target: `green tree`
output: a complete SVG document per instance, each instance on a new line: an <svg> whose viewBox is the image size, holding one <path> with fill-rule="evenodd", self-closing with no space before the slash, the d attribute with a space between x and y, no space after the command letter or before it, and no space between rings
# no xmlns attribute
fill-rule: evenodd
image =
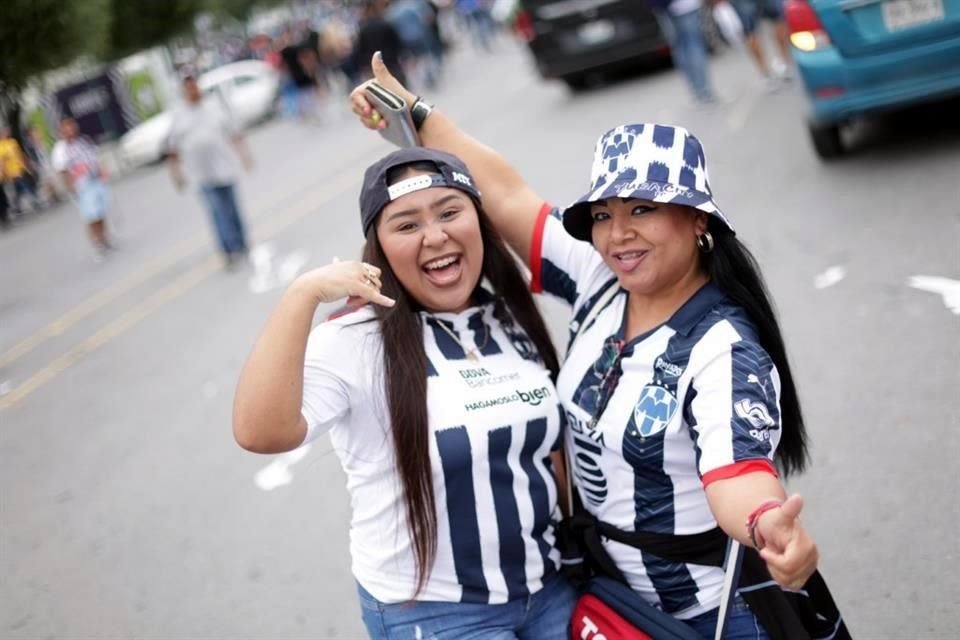
<svg viewBox="0 0 960 640"><path fill-rule="evenodd" d="M108 37L101 53L103 59L114 60L162 44L174 36L190 31L195 17L207 8L208 0L106 0L110 8L110 15Z"/></svg>
<svg viewBox="0 0 960 640"><path fill-rule="evenodd" d="M3 5L0 23L0 110L13 126L17 128L19 95L32 77L64 65L84 54L96 54L106 31L109 20L108 0L2 0Z"/></svg>

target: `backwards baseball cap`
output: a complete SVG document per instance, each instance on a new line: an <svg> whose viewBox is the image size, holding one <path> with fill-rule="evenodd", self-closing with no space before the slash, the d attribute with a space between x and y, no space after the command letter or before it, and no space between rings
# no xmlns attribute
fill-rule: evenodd
<svg viewBox="0 0 960 640"><path fill-rule="evenodd" d="M705 155L700 141L684 128L651 123L620 125L601 135L596 144L592 169L590 190L563 211L563 224L568 233L579 240L591 242L593 221L590 212L590 204L608 198L646 199L651 201L684 205L709 213L733 232L733 227L715 202L709 184Z"/></svg>
<svg viewBox="0 0 960 640"><path fill-rule="evenodd" d="M360 197L361 220L364 235L367 234L375 219L386 205L404 195L427 188L442 187L458 189L478 200L482 197L465 164L453 155L441 151L420 147L412 147L395 151L373 164L366 170ZM392 185L388 185L388 175L392 169L419 162L430 162L436 167L437 173L416 176L405 179Z"/></svg>

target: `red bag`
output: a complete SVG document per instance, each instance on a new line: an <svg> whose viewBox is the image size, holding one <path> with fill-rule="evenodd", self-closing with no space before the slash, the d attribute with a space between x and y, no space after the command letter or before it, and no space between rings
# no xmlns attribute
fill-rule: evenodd
<svg viewBox="0 0 960 640"><path fill-rule="evenodd" d="M628 586L606 577L599 576L590 580L575 606L571 622L571 640L702 640L701 636L690 627L670 615L648 604Z"/></svg>
<svg viewBox="0 0 960 640"><path fill-rule="evenodd" d="M571 625L571 640L656 640L651 636L638 629L619 615L595 596L587 594L581 597L578 601L573 614Z"/></svg>

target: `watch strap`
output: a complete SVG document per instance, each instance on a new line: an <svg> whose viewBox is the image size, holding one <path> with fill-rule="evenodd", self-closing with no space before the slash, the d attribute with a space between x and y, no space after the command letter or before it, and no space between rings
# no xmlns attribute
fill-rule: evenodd
<svg viewBox="0 0 960 640"><path fill-rule="evenodd" d="M409 110L415 128L418 132L427 118L433 110L433 105L418 97Z"/></svg>

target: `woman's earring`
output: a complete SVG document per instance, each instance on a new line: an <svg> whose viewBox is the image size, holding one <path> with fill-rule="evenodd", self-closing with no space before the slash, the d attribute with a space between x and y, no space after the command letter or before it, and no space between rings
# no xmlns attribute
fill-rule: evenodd
<svg viewBox="0 0 960 640"><path fill-rule="evenodd" d="M715 244L712 235L709 231L705 231L704 233L697 236L696 240L697 248L704 253L710 253L714 248Z"/></svg>

